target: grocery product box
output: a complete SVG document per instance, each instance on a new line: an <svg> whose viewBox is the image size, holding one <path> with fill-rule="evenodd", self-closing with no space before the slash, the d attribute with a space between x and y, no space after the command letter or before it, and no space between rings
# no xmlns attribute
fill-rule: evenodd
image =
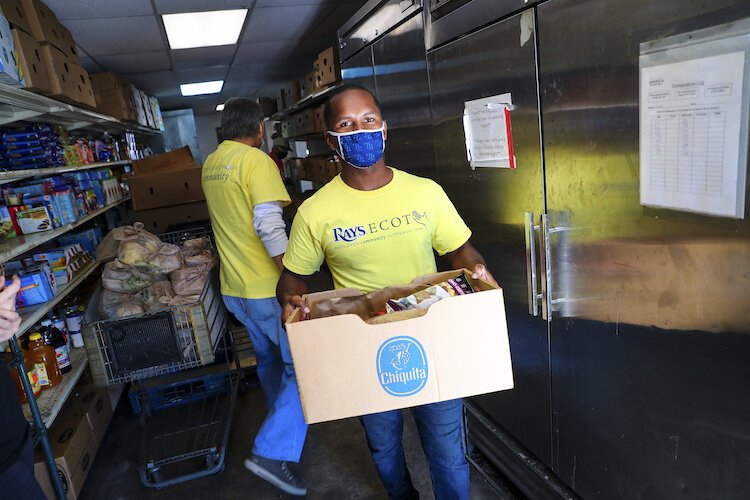
<svg viewBox="0 0 750 500"><path fill-rule="evenodd" d="M424 316L381 324L369 324L353 314L302 320L298 309L286 324L305 419L310 424L420 405L509 389L514 386L502 289L482 281L470 279L476 293L447 298L432 304ZM350 297L364 294L354 288L307 294L305 300L316 317L316 304L325 299ZM450 271L420 278L413 283L438 284L456 276L462 271Z"/></svg>
<svg viewBox="0 0 750 500"><path fill-rule="evenodd" d="M72 411L76 413L84 416L89 426L97 446L102 440L111 421L112 415L112 407L108 388L99 388L92 384L85 384L78 387L78 394L73 405Z"/></svg>
<svg viewBox="0 0 750 500"><path fill-rule="evenodd" d="M142 222L147 230L153 233L158 234L168 231L170 226L201 222L209 220L209 213L207 205L205 201L189 203L173 206L146 210L130 211L130 220Z"/></svg>
<svg viewBox="0 0 750 500"><path fill-rule="evenodd" d="M88 72L79 64L71 61L69 64L73 78L76 90L76 96L77 103L86 107L93 109L98 107Z"/></svg>
<svg viewBox="0 0 750 500"><path fill-rule="evenodd" d="M269 117L274 114L277 110L277 103L275 99L270 98L266 97L259 97L257 101L265 117ZM279 109L283 108L278 108Z"/></svg>
<svg viewBox="0 0 750 500"><path fill-rule="evenodd" d="M45 42L54 46L59 50L65 48L65 40L61 26L52 10L39 0L22 0L23 8L25 14L32 34L38 42Z"/></svg>
<svg viewBox="0 0 750 500"><path fill-rule="evenodd" d="M28 90L43 93L48 93L52 92L50 77L48 71L48 65L42 58L39 43L30 35L18 29L12 29L11 32L14 44L16 57L19 69L19 76L24 87Z"/></svg>
<svg viewBox="0 0 750 500"><path fill-rule="evenodd" d="M144 126L148 126L146 111L143 105L143 102L141 96L141 91L131 84L130 86L133 99L134 106L135 112L135 119L137 124Z"/></svg>
<svg viewBox="0 0 750 500"><path fill-rule="evenodd" d="M329 85L337 83L341 81L341 72L338 51L333 46L320 53L314 65L315 71L315 84L317 88L327 87Z"/></svg>
<svg viewBox="0 0 750 500"><path fill-rule="evenodd" d="M28 34L31 34L31 29L28 18L24 9L22 0L0 0L0 6L2 12L13 28L19 29Z"/></svg>
<svg viewBox="0 0 750 500"><path fill-rule="evenodd" d="M54 228L53 219L48 207L42 206L23 209L15 212L15 218L22 234L30 234L52 230Z"/></svg>
<svg viewBox="0 0 750 500"><path fill-rule="evenodd" d="M146 174L138 174L129 178L130 193L133 207L136 211L182 204L192 202L205 200L201 182L201 167L197 166L176 171L169 171Z"/></svg>
<svg viewBox="0 0 750 500"><path fill-rule="evenodd" d="M48 268L22 274L20 277L21 283L21 287L16 297L16 307L19 308L38 304L46 302L50 300L54 297L54 290L50 282L49 273L52 271ZM7 286L12 282L8 280L5 285Z"/></svg>
<svg viewBox="0 0 750 500"><path fill-rule="evenodd" d="M8 85L19 86L21 85L18 66L14 56L15 50L10 25L5 17L0 16L0 82Z"/></svg>
<svg viewBox="0 0 750 500"><path fill-rule="evenodd" d="M59 99L77 102L78 94L75 84L73 72L71 70L72 65L61 51L49 44L42 44L39 49L42 56L42 60L45 62L50 80L50 90L47 95Z"/></svg>
<svg viewBox="0 0 750 500"><path fill-rule="evenodd" d="M299 80L300 96L302 99L314 93L316 89L315 81L316 81L315 71L313 70L305 75Z"/></svg>
<svg viewBox="0 0 750 500"><path fill-rule="evenodd" d="M158 100L156 97L152 96L150 99L150 103L152 107L152 111L156 124L156 128L161 131L164 131L164 125L163 118Z"/></svg>
<svg viewBox="0 0 750 500"><path fill-rule="evenodd" d="M57 29L59 30L61 42L57 47L72 61L79 65L81 65L80 57L77 51L76 44L70 31L62 25L58 23Z"/></svg>

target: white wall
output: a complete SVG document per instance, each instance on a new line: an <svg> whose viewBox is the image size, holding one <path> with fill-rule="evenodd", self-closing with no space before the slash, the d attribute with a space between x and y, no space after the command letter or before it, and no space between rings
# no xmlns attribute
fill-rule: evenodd
<svg viewBox="0 0 750 500"><path fill-rule="evenodd" d="M195 122L201 156L203 160L218 147L216 132L216 128L220 127L221 115L219 111L212 114L206 115L195 115Z"/></svg>

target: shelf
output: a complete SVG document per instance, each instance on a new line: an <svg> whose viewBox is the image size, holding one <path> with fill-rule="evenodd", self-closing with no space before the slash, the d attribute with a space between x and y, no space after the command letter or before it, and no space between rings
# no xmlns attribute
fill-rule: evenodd
<svg viewBox="0 0 750 500"><path fill-rule="evenodd" d="M99 168L125 165L133 163L129 160L120 160L122 161L105 162L101 162L84 165L61 166L35 169L17 170L4 172L0 172L0 184L3 184L37 176L54 175L65 173L81 171Z"/></svg>
<svg viewBox="0 0 750 500"><path fill-rule="evenodd" d="M128 196L123 199L90 213L73 223L45 232L19 236L12 238L0 243L0 262L5 262L14 258L22 254L70 231L78 227L110 209L123 203L130 199Z"/></svg>
<svg viewBox="0 0 750 500"><path fill-rule="evenodd" d="M335 84L320 90L313 94L310 94L293 105L270 116L270 119L275 120L279 120L288 115L292 114L318 102L328 95L329 93L338 88L341 84Z"/></svg>
<svg viewBox="0 0 750 500"><path fill-rule="evenodd" d="M45 314L58 304L73 290L80 284L98 268L99 262L94 262L82 271L69 283L58 288L58 292L52 300L44 303L19 309L18 312L23 319L17 334L18 338L25 333L39 321L44 318Z"/></svg>
<svg viewBox="0 0 750 500"><path fill-rule="evenodd" d="M63 380L58 386L43 391L37 399L37 403L41 413L43 422L48 429L51 426L56 418L65 402L72 392L75 386L80 379L87 366L87 357L85 348L71 349L70 357L72 366L71 372L63 375ZM22 404L24 414L27 420L32 421L30 409L28 404Z"/></svg>
<svg viewBox="0 0 750 500"><path fill-rule="evenodd" d="M25 122L29 123L42 122L65 126L68 130L87 129L102 132L118 133L126 131L138 132L148 134L160 134L160 131L139 125L124 122L115 118L69 104L5 84L0 84L0 125L5 125L17 122Z"/></svg>

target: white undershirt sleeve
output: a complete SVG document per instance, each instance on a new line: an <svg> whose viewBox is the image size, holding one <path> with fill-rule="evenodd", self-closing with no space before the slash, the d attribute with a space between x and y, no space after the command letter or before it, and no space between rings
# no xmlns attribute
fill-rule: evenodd
<svg viewBox="0 0 750 500"><path fill-rule="evenodd" d="M257 234L263 243L270 256L274 257L285 253L288 245L288 238L285 230L286 226L283 217L282 203L279 201L274 201L259 204L254 206L253 226Z"/></svg>

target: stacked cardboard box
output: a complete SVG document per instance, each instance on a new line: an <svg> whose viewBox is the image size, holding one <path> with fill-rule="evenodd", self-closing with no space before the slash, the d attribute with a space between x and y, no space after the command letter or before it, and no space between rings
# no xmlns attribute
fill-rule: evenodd
<svg viewBox="0 0 750 500"><path fill-rule="evenodd" d="M92 385L84 385L77 388L69 398L64 408L49 431L50 440L57 468L57 472L61 479L68 500L74 500L79 496L100 444L112 419L112 407L107 388L99 389ZM54 493L45 461L41 452L36 451L34 473L47 498L54 498Z"/></svg>
<svg viewBox="0 0 750 500"><path fill-rule="evenodd" d="M316 88L322 88L341 82L341 74L340 63L338 57L338 51L332 46L320 53L314 64L315 82Z"/></svg>
<svg viewBox="0 0 750 500"><path fill-rule="evenodd" d="M104 73L96 73L91 75L91 82L97 105L97 109L102 113L106 114L125 121L136 121L136 116L132 92L130 84L115 74L110 72Z"/></svg>
<svg viewBox="0 0 750 500"><path fill-rule="evenodd" d="M131 220L143 222L148 230L157 233L165 232L170 225L208 220L208 212L201 184L201 166L195 162L188 146L179 149L133 162L134 175L129 178L130 191L134 211L131 214Z"/></svg>
<svg viewBox="0 0 750 500"><path fill-rule="evenodd" d="M324 184L328 182L341 172L343 164L337 157L319 156L293 159L293 166L295 175L297 180L307 180L315 182L319 184Z"/></svg>

